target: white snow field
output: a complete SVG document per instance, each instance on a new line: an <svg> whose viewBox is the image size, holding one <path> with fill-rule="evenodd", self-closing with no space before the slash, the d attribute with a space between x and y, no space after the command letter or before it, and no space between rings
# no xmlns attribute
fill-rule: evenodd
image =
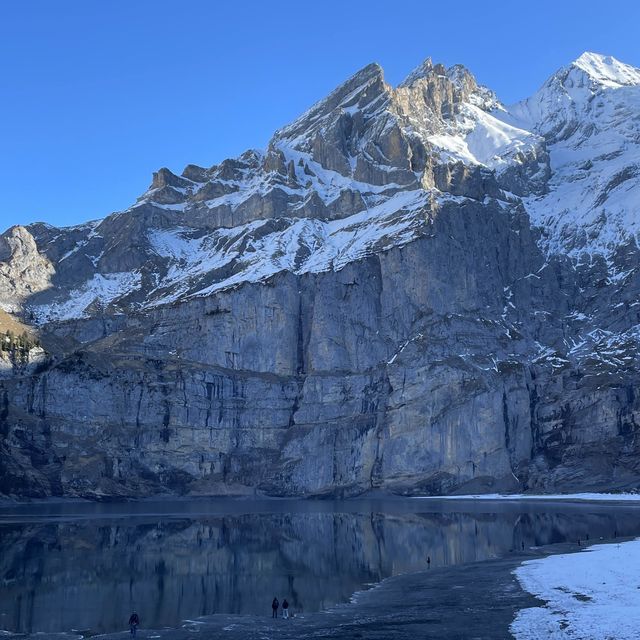
<svg viewBox="0 0 640 640"><path fill-rule="evenodd" d="M547 501L551 500L560 501L587 501L610 502L640 502L640 494L632 493L575 493L573 494L538 494L534 495L522 494L479 494L436 496L416 496L415 499L450 500L494 500L517 501L529 501L538 500Z"/></svg>
<svg viewBox="0 0 640 640"><path fill-rule="evenodd" d="M545 602L544 606L520 610L510 628L517 640L551 639L594 640L636 640L640 635L640 576L637 571L640 564L640 539L628 542L592 546L581 552L552 556L542 559L527 561L514 572L523 588Z"/></svg>

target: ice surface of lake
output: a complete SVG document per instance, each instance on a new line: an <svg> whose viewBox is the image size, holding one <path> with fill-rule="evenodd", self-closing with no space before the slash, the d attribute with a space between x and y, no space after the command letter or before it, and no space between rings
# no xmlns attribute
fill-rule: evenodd
<svg viewBox="0 0 640 640"><path fill-rule="evenodd" d="M137 609L145 628L173 627L186 619L216 613L269 614L272 597L288 598L293 612L318 611L349 600L354 592L397 574L492 559L521 548L560 542L640 535L640 505L490 502L386 499L345 501L243 500L153 501L121 504L57 503L0 506L0 629L26 633L80 630L100 633L124 629L130 612Z"/></svg>

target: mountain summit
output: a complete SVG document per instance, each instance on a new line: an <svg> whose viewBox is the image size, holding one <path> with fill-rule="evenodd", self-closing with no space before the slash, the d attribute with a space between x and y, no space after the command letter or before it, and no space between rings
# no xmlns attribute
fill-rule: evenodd
<svg viewBox="0 0 640 640"><path fill-rule="evenodd" d="M619 251L619 247L630 242L636 243L640 229L638 206L640 154L640 70L622 63L611 57L585 52L576 61L554 74L534 96L508 109L508 121L543 136L550 154L553 173L546 185L546 195L528 200L526 206L533 222L544 230L546 251L570 254L574 259L593 254L608 256Z"/></svg>
<svg viewBox="0 0 640 640"><path fill-rule="evenodd" d="M349 495L372 489L406 493L495 490L550 490L637 487L640 482L638 365L640 266L640 71L607 56L587 53L551 76L531 98L507 107L466 68L424 61L395 88L386 82L380 65L369 64L273 136L265 150L252 150L208 168L189 164L180 175L162 167L130 209L82 225L60 229L42 223L9 229L0 238L0 306L37 331L42 348L31 339L20 342L7 335L0 363L0 493L16 495L138 496L167 491L206 494Z"/></svg>
<svg viewBox="0 0 640 640"><path fill-rule="evenodd" d="M606 56L590 52L585 52L571 64L571 68L579 69L585 73L595 82L603 86L615 88L616 87L635 85L640 85L640 69L630 66L619 61L611 56Z"/></svg>

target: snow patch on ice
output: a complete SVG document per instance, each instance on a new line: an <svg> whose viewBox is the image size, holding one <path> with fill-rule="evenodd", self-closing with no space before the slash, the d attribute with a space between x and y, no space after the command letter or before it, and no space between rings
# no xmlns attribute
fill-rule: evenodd
<svg viewBox="0 0 640 640"><path fill-rule="evenodd" d="M416 499L455 500L495 500L518 501L526 501L539 500L546 501L551 500L574 501L629 502L640 502L640 493L575 493L573 494L479 494L435 496L416 496Z"/></svg>
<svg viewBox="0 0 640 640"><path fill-rule="evenodd" d="M640 539L628 542L592 546L579 553L563 554L526 562L514 572L524 589L546 602L545 606L520 610L510 628L517 640L580 638L592 640L636 640L640 626L640 585L636 569L640 564Z"/></svg>

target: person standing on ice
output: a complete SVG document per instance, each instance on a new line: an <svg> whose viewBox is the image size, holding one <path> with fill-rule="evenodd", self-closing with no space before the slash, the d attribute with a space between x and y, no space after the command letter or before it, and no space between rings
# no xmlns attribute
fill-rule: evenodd
<svg viewBox="0 0 640 640"><path fill-rule="evenodd" d="M129 623L131 636L135 638L136 636L137 627L139 624L139 617L137 613L133 612L130 617L129 619Z"/></svg>
<svg viewBox="0 0 640 640"><path fill-rule="evenodd" d="M289 616L288 612L289 604L286 598L283 600L282 607L282 615L283 619L288 619Z"/></svg>
<svg viewBox="0 0 640 640"><path fill-rule="evenodd" d="M279 601L278 600L275 596L272 602L272 618L277 618L278 616Z"/></svg>

